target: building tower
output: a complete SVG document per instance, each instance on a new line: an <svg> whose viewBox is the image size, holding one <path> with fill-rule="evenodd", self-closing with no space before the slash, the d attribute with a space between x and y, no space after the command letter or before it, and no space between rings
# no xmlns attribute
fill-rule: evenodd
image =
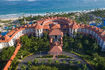
<svg viewBox="0 0 105 70"><path fill-rule="evenodd" d="M38 37L42 37L43 35L43 26L37 23L35 27L35 36Z"/></svg>

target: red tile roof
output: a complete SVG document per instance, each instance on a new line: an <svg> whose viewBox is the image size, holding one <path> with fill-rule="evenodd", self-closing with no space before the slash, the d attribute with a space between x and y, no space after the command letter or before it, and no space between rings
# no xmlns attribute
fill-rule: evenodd
<svg viewBox="0 0 105 70"><path fill-rule="evenodd" d="M7 35L4 36L5 40L9 40L7 39L11 38Z"/></svg>
<svg viewBox="0 0 105 70"><path fill-rule="evenodd" d="M44 29L48 29L49 30L50 29L48 25L44 25L43 28Z"/></svg>
<svg viewBox="0 0 105 70"><path fill-rule="evenodd" d="M54 24L54 26L53 24L51 28L54 29L60 29L60 27L61 29L60 24Z"/></svg>
<svg viewBox="0 0 105 70"><path fill-rule="evenodd" d="M51 35L62 35L62 33L60 29L55 29L51 30L52 31L48 34Z"/></svg>
<svg viewBox="0 0 105 70"><path fill-rule="evenodd" d="M70 28L74 29L78 29L79 27L76 23L72 23L74 24L70 25Z"/></svg>
<svg viewBox="0 0 105 70"><path fill-rule="evenodd" d="M51 53L55 53L53 54L62 53L62 47L60 46L53 46L53 48L48 52Z"/></svg>
<svg viewBox="0 0 105 70"><path fill-rule="evenodd" d="M42 29L44 27L42 25L38 24L36 24L35 29Z"/></svg>

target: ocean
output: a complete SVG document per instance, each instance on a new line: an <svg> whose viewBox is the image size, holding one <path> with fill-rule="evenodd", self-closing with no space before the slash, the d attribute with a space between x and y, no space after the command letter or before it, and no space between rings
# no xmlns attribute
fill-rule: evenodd
<svg viewBox="0 0 105 70"><path fill-rule="evenodd" d="M23 14L43 14L53 12L67 12L78 11L89 10L101 8L105 8L105 0L0 0L0 18L10 17L12 16L16 17L14 16L19 16Z"/></svg>

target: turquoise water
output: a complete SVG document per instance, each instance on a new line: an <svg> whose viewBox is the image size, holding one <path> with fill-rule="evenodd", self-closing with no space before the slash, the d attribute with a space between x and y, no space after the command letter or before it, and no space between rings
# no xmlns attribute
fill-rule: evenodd
<svg viewBox="0 0 105 70"><path fill-rule="evenodd" d="M6 32L2 32L1 35L4 36L9 32L7 30Z"/></svg>
<svg viewBox="0 0 105 70"><path fill-rule="evenodd" d="M21 13L25 14L23 13L30 14L30 13L33 14L43 13L50 12L63 12L67 11L65 12L72 11L78 11L87 10L101 8L105 8L105 0L0 0L0 15L16 14L21 14Z"/></svg>

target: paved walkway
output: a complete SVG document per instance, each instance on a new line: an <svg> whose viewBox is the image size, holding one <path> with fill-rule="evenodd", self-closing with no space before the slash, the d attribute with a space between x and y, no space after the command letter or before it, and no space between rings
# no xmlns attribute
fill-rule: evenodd
<svg viewBox="0 0 105 70"><path fill-rule="evenodd" d="M40 52L39 54L35 54L27 57L18 64L18 66L17 70L22 70L20 69L22 65L26 65L27 67L27 62L30 61L32 61L33 62L35 58L36 58L37 59L39 59L39 61L46 61L44 62L48 61L49 58L37 58L36 57L39 57L40 56ZM68 60L72 61L76 61L74 62L80 61L82 65L83 64L88 64L86 62L76 55L71 53L65 52L63 52L63 54L68 56L73 58L71 59L66 59L68 58L64 59L66 58L62 59L55 59L58 60L61 62L62 62L62 60L70 61ZM45 55L47 55L47 53L41 53L41 56ZM92 69L88 66L90 70ZM50 57L50 59L51 59L51 58Z"/></svg>

